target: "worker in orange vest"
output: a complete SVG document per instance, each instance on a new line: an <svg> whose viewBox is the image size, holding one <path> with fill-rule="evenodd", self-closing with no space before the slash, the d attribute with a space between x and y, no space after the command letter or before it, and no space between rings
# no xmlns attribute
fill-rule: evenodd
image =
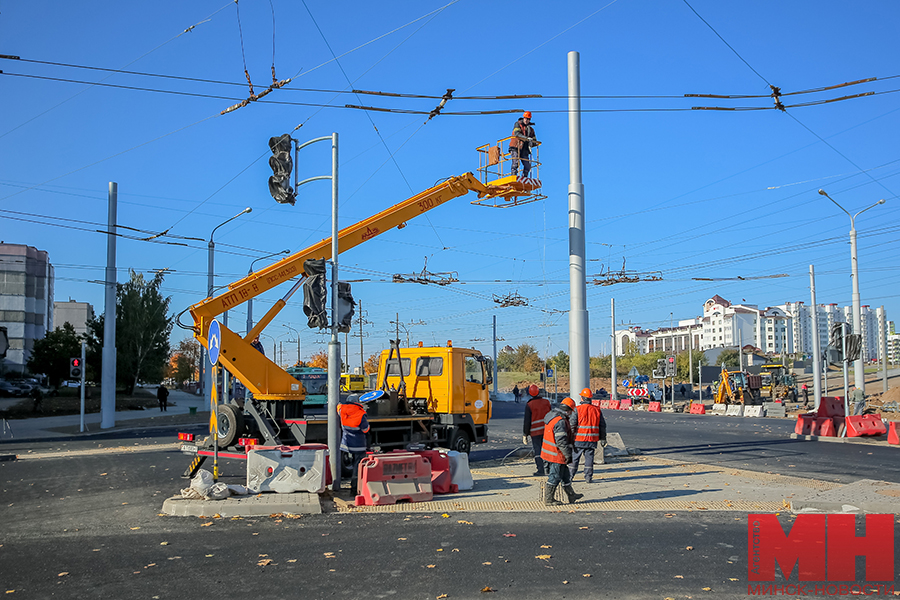
<svg viewBox="0 0 900 600"><path fill-rule="evenodd" d="M573 479L577 471L581 457L584 456L584 477L585 483L592 483L594 457L598 442L605 448L606 442L606 423L600 408L592 404L593 391L585 387L580 393L581 401L570 418L570 425L574 432L574 450L573 459L570 469Z"/></svg>
<svg viewBox="0 0 900 600"><path fill-rule="evenodd" d="M358 394L352 394L348 399L337 406L342 428L342 435L340 447L341 451L349 453L353 459L353 470L351 478L351 493L354 497L357 493L359 464L365 456L367 448L366 434L370 428L366 415L366 409L360 401Z"/></svg>
<svg viewBox="0 0 900 600"><path fill-rule="evenodd" d="M550 401L540 396L540 391L537 385L532 384L526 389L531 398L526 402L523 427L523 444L527 445L530 436L536 467L535 476L541 476L545 474L543 461L541 457L541 452L545 423L545 417L551 410Z"/></svg>
<svg viewBox="0 0 900 600"><path fill-rule="evenodd" d="M571 484L571 473L568 465L572 463L573 447L573 436L569 420L570 416L575 409L575 403L571 398L567 397L553 410L547 415L542 444L541 457L549 465L548 478L544 492L544 505L557 505L562 504L555 499L556 488L562 483L570 505L584 496L575 492Z"/></svg>

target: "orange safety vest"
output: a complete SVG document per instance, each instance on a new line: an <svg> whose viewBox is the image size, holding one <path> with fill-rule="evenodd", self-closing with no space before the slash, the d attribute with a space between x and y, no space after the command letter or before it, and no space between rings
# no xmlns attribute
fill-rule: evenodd
<svg viewBox="0 0 900 600"><path fill-rule="evenodd" d="M556 423L564 417L557 415L546 424L544 431L542 443L541 457L544 461L561 464L566 464L565 458L558 448L556 444L553 430Z"/></svg>
<svg viewBox="0 0 900 600"><path fill-rule="evenodd" d="M534 437L543 435L546 415L550 412L551 408L549 400L538 397L530 399L527 404L530 408L532 421L531 422L530 436Z"/></svg>
<svg viewBox="0 0 900 600"><path fill-rule="evenodd" d="M364 415L366 414L366 410L361 405L353 403L338 404L337 410L343 427L354 429L359 429ZM362 433L368 432L368 428Z"/></svg>
<svg viewBox="0 0 900 600"><path fill-rule="evenodd" d="M575 436L575 442L598 442L600 438L600 432L601 410L589 403L582 403L577 406L577 418L578 424Z"/></svg>

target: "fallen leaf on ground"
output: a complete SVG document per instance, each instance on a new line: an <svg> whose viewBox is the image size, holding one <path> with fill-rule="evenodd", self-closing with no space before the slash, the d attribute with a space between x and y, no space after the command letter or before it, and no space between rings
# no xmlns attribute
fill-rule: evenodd
<svg viewBox="0 0 900 600"><path fill-rule="evenodd" d="M578 528L581 530L587 530L591 529L587 526L583 526Z"/></svg>
<svg viewBox="0 0 900 600"><path fill-rule="evenodd" d="M426 565L426 569L427 568L431 569L436 567L436 565L432 564L428 565Z"/></svg>
<svg viewBox="0 0 900 600"><path fill-rule="evenodd" d="M297 559L288 559L287 562L290 563L296 563L297 561Z"/></svg>
<svg viewBox="0 0 900 600"><path fill-rule="evenodd" d="M207 522L200 525L202 527L207 527L213 525L213 522L211 521L209 522Z"/></svg>
<svg viewBox="0 0 900 600"><path fill-rule="evenodd" d="M585 578L590 578L591 576L591 574L583 574L582 576Z"/></svg>
<svg viewBox="0 0 900 600"><path fill-rule="evenodd" d="M449 597L448 596L447 594L441 594L437 596L436 595L436 600L442 600Z"/></svg>
<svg viewBox="0 0 900 600"><path fill-rule="evenodd" d="M473 524L472 522L464 520L458 520L457 522L460 524Z"/></svg>
<svg viewBox="0 0 900 600"><path fill-rule="evenodd" d="M676 575L673 577L681 579L685 578L682 576L684 575Z"/></svg>
<svg viewBox="0 0 900 600"><path fill-rule="evenodd" d="M483 562L482 565L491 565L492 563L488 561L487 562Z"/></svg>
<svg viewBox="0 0 900 600"><path fill-rule="evenodd" d="M165 541L163 542L161 542L160 545L164 546L169 544L169 542Z"/></svg>
<svg viewBox="0 0 900 600"><path fill-rule="evenodd" d="M541 545L541 548L552 548L552 546L550 545Z"/></svg>
<svg viewBox="0 0 900 600"><path fill-rule="evenodd" d="M686 550L691 551L693 550L693 547L692 546L688 546L687 545Z"/></svg>
<svg viewBox="0 0 900 600"><path fill-rule="evenodd" d="M446 513L443 513L441 516L444 518L450 518L450 515Z"/></svg>
<svg viewBox="0 0 900 600"><path fill-rule="evenodd" d="M150 563L144 567L145 569L151 567L156 566L156 563Z"/></svg>
<svg viewBox="0 0 900 600"><path fill-rule="evenodd" d="M259 554L258 557L268 557L268 554Z"/></svg>
<svg viewBox="0 0 900 600"><path fill-rule="evenodd" d="M130 530L135 531L133 530L138 530L140 529L139 525L138 527L131 527Z"/></svg>
<svg viewBox="0 0 900 600"><path fill-rule="evenodd" d="M536 555L535 558L537 559L546 560L551 558L552 556L548 554L543 554L545 555Z"/></svg>
<svg viewBox="0 0 900 600"><path fill-rule="evenodd" d="M488 586L485 587L481 589L481 593L484 593L495 592L496 590Z"/></svg>
<svg viewBox="0 0 900 600"><path fill-rule="evenodd" d="M257 565L260 566L266 566L274 564L274 560L266 558L259 561L258 561Z"/></svg>
<svg viewBox="0 0 900 600"><path fill-rule="evenodd" d="M739 581L739 579L737 578L729 578L730 581Z"/></svg>
<svg viewBox="0 0 900 600"><path fill-rule="evenodd" d="M454 548L450 551L453 552L459 552L461 551L457 548Z"/></svg>
<svg viewBox="0 0 900 600"><path fill-rule="evenodd" d="M57 575L60 577L65 576L69 574L68 572L61 572Z"/></svg>
<svg viewBox="0 0 900 600"><path fill-rule="evenodd" d="M408 539L404 537L400 537L402 538L398 538L398 541L405 541Z"/></svg>
<svg viewBox="0 0 900 600"><path fill-rule="evenodd" d="M701 589L704 591L711 591L711 587L705 587Z"/></svg>
<svg viewBox="0 0 900 600"><path fill-rule="evenodd" d="M567 580L565 580L561 583L565 585L569 583Z"/></svg>
<svg viewBox="0 0 900 600"><path fill-rule="evenodd" d="M503 534L504 537L516 537L516 534L508 533Z"/></svg>
<svg viewBox="0 0 900 600"><path fill-rule="evenodd" d="M212 557L215 555L213 554L206 554L205 557Z"/></svg>

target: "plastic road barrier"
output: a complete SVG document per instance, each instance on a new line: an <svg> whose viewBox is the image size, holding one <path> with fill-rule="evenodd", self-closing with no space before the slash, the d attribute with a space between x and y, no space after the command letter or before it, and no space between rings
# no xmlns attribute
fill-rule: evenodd
<svg viewBox="0 0 900 600"><path fill-rule="evenodd" d="M257 493L269 491L280 493L304 492L317 493L324 491L326 484L326 449L302 449L298 446L277 446L275 447L254 447L247 454L247 487Z"/></svg>
<svg viewBox="0 0 900 600"><path fill-rule="evenodd" d="M609 402L609 409L615 410L619 410L620 408L620 401L618 400L614 400Z"/></svg>
<svg viewBox="0 0 900 600"><path fill-rule="evenodd" d="M657 401L653 401L655 402L650 402L648 406L648 411L651 412L661 412L661 403Z"/></svg>
<svg viewBox="0 0 900 600"><path fill-rule="evenodd" d="M888 443L892 445L900 445L900 435L898 435L897 426L898 422L890 422L888 434Z"/></svg>
<svg viewBox="0 0 900 600"><path fill-rule="evenodd" d="M887 429L883 421L877 415L871 414L870 415L850 416L846 416L847 437L856 437L872 435L883 435L887 433Z"/></svg>
<svg viewBox="0 0 900 600"><path fill-rule="evenodd" d="M416 454L403 452L386 454L369 454L360 462L358 490L362 493L356 497L355 505L389 505L404 500L412 502L431 501L433 497L431 481L431 466L425 458Z"/></svg>
<svg viewBox="0 0 900 600"><path fill-rule="evenodd" d="M798 415L794 432L799 435L812 435L813 428L816 426L816 418L814 414L812 415Z"/></svg>
<svg viewBox="0 0 900 600"><path fill-rule="evenodd" d="M620 410L630 410L632 407L633 403L631 398L626 398L628 399L624 399L620 400L620 407L619 405Z"/></svg>
<svg viewBox="0 0 900 600"><path fill-rule="evenodd" d="M817 417L811 431L811 435L823 437L836 437L836 431L833 419L828 417Z"/></svg>
<svg viewBox="0 0 900 600"><path fill-rule="evenodd" d="M448 455L449 450L446 449L416 450L415 454L422 456L428 461L431 467L431 482L433 494L441 494L456 493L458 490L458 486L453 484L450 463L450 459Z"/></svg>
<svg viewBox="0 0 900 600"><path fill-rule="evenodd" d="M689 413L692 414L706 414L705 405L701 403L691 403Z"/></svg>

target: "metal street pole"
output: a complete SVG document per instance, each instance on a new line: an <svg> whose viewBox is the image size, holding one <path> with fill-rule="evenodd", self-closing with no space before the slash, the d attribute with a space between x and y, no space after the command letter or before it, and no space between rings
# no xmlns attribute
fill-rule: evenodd
<svg viewBox="0 0 900 600"><path fill-rule="evenodd" d="M211 232L208 244L208 263L207 284L208 298L212 298L214 291L214 258L215 250L214 235L217 229L237 218L245 214L252 212L252 208L248 207L215 227ZM214 383L212 380L212 369L203 362L205 369L203 372L203 379L204 395L207 407L212 405L211 387ZM201 344L201 352L203 357L207 356L205 351ZM209 327L208 322L204 326Z"/></svg>
<svg viewBox="0 0 900 600"><path fill-rule="evenodd" d="M105 274L105 296L101 386L101 428L110 428L115 426L115 398L116 364L117 357L116 348L117 281L116 268L116 250L117 192L117 183L109 181L109 186L107 238L107 262Z"/></svg>
<svg viewBox="0 0 900 600"><path fill-rule="evenodd" d="M864 212L878 205L885 203L884 198L868 207L852 215L821 189L817 192L830 200L850 217L851 223L850 235L851 255L852 306L852 318L851 331L861 335L863 330L861 319L861 304L859 288L857 244L857 232L855 226L855 219ZM859 356L854 362L854 384L857 389L865 393L865 380L862 350Z"/></svg>
<svg viewBox="0 0 900 600"><path fill-rule="evenodd" d="M290 326L286 324L282 325L287 328L291 331L294 332L297 337L297 364L299 365L301 361L301 341L299 331Z"/></svg>
<svg viewBox="0 0 900 600"><path fill-rule="evenodd" d="M611 382L612 380L611 401L617 401L617 385L618 377L616 365L617 345L615 333L615 303L614 298L611 298L611 350Z"/></svg>
<svg viewBox="0 0 900 600"><path fill-rule="evenodd" d="M812 319L812 343L813 367L814 407L817 411L822 394L821 367L821 349L819 339L817 307L816 300L815 284L814 265L809 265Z"/></svg>
<svg viewBox="0 0 900 600"><path fill-rule="evenodd" d="M569 319L570 388L569 395L578 399L580 390L590 385L588 324L589 316L586 307L585 232L585 202L582 175L580 79L580 60L578 52L572 51L567 54L568 70L568 120L569 142L569 175L568 198L570 304Z"/></svg>
<svg viewBox="0 0 900 600"><path fill-rule="evenodd" d="M248 272L248 276L252 275L255 263L262 260L283 254L285 255L290 254L289 248L282 251L270 254L264 256L253 260L250 265ZM247 310L246 333L249 334L253 327L253 318L252 314L253 298L251 297L247 303Z"/></svg>
<svg viewBox="0 0 900 600"><path fill-rule="evenodd" d="M882 369L883 393L888 393L888 379L887 370L888 366L887 357L887 339L886 316L884 307L882 304L879 322L879 347L882 353Z"/></svg>
<svg viewBox="0 0 900 600"><path fill-rule="evenodd" d="M493 331L493 370L492 374L493 380L493 389L494 397L497 398L498 390L498 383L497 353L497 320L496 315L492 315Z"/></svg>

